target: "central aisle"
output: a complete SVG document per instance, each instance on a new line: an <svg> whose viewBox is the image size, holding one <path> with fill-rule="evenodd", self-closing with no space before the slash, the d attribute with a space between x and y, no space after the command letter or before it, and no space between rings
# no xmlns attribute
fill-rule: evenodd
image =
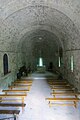
<svg viewBox="0 0 80 120"><path fill-rule="evenodd" d="M53 97L50 94L51 90L45 79L45 76L44 76L40 74L40 76L38 79L39 74L34 74L33 76L32 74L32 78L34 75L35 79L33 79L33 83L30 91L27 96L25 100L26 106L24 112L19 115L18 120L58 120L56 119L63 120L79 120L79 110L78 110L73 107L66 107L68 106L64 107L66 106L62 107L63 106L58 107L54 106L56 107L50 107L48 106L48 102L44 99L47 97Z"/></svg>

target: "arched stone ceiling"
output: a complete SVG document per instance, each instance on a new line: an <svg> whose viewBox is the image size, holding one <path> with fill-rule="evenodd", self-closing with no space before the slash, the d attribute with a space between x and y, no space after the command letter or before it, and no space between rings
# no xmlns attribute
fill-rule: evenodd
<svg viewBox="0 0 80 120"><path fill-rule="evenodd" d="M31 52L33 55L34 56L39 58L40 54L40 50L41 52L41 56L44 57L49 57L50 59L50 56L54 56L56 52L58 52L60 47L62 47L62 45L61 45L57 36L55 36L55 34L48 32L50 31L40 30L35 30L37 31L33 32L32 33L27 35L27 37L25 36L22 44L22 48L23 52L25 52L28 56ZM31 51L27 53L26 52L26 51ZM27 45L28 43L28 47ZM23 49L24 48L26 49Z"/></svg>
<svg viewBox="0 0 80 120"><path fill-rule="evenodd" d="M79 48L80 46L80 42L79 41L80 35L79 30L80 32L80 21L79 23L80 17L80 1L78 0L74 1L76 0L0 0L0 32L0 46L1 50L8 50L12 51L14 50L16 51L20 42L21 44L23 43L19 40L24 41L24 37L26 33L27 36L29 32L32 31L34 32L36 30L44 30L45 34L48 27L48 31L50 31L58 37L58 42L61 36L61 40L65 49L69 49L74 48L72 49ZM31 40L32 39L26 36L25 39L27 44L27 40L26 37ZM33 39L34 37L35 39L35 35L31 33ZM48 35L47 37L49 38ZM77 42L74 41L76 40ZM79 44L77 44L78 42Z"/></svg>

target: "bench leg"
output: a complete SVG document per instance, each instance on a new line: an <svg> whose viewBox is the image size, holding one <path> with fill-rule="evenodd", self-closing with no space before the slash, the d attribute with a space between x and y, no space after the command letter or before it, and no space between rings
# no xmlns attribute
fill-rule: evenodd
<svg viewBox="0 0 80 120"><path fill-rule="evenodd" d="M54 99L56 96L57 95L54 95Z"/></svg>
<svg viewBox="0 0 80 120"><path fill-rule="evenodd" d="M14 120L16 120L16 115L14 115Z"/></svg>
<svg viewBox="0 0 80 120"><path fill-rule="evenodd" d="M77 102L74 101L74 107L77 108Z"/></svg>
<svg viewBox="0 0 80 120"><path fill-rule="evenodd" d="M77 108L77 102L74 101L74 107ZM77 95L75 95L75 98L77 98Z"/></svg>
<svg viewBox="0 0 80 120"><path fill-rule="evenodd" d="M7 95L7 92L4 93Z"/></svg>
<svg viewBox="0 0 80 120"><path fill-rule="evenodd" d="M24 110L24 97L22 97L22 113Z"/></svg>
<svg viewBox="0 0 80 120"><path fill-rule="evenodd" d="M0 98L0 102L2 102L2 98Z"/></svg>
<svg viewBox="0 0 80 120"><path fill-rule="evenodd" d="M53 95L53 98L56 98L56 95Z"/></svg>
<svg viewBox="0 0 80 120"><path fill-rule="evenodd" d="M11 88L8 88L12 90L12 86Z"/></svg>
<svg viewBox="0 0 80 120"><path fill-rule="evenodd" d="M78 98L76 94L75 96L77 98Z"/></svg>
<svg viewBox="0 0 80 120"><path fill-rule="evenodd" d="M52 107L50 100L48 104L49 104L49 107Z"/></svg>
<svg viewBox="0 0 80 120"><path fill-rule="evenodd" d="M28 90L30 91L30 86L28 86Z"/></svg>

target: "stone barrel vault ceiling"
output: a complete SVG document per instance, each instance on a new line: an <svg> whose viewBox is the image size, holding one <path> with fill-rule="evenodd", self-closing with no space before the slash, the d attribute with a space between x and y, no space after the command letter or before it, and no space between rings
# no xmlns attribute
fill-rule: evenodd
<svg viewBox="0 0 80 120"><path fill-rule="evenodd" d="M78 49L80 48L80 44L79 40L80 36L80 0L0 0L0 50L3 51L8 51L21 52L19 51L26 52L27 50L28 57L31 51L34 57L36 57L36 54L39 54L39 49L42 49L42 52L45 47L45 51L43 53L43 57L45 54L45 58L50 56L48 55L50 54L51 56L53 52L54 55L54 52L58 51L59 47L62 47L64 51L65 50ZM76 39L76 43L75 41ZM43 44L43 48L42 46Z"/></svg>

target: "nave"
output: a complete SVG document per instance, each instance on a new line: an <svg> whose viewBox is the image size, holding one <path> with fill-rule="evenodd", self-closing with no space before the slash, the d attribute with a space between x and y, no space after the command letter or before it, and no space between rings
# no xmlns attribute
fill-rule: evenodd
<svg viewBox="0 0 80 120"><path fill-rule="evenodd" d="M63 120L80 120L80 62L80 0L0 0L0 119L8 117L14 117L7 120L44 120L58 120L56 119ZM58 75L58 79L55 77L54 73ZM60 83L60 79L64 79L64 81ZM27 76L22 79L21 76ZM48 73L41 74L46 71ZM52 72L53 74L49 73L48 72ZM51 79L54 78L53 82ZM61 103L61 105L57 104ZM6 120L8 119L3 119Z"/></svg>
<svg viewBox="0 0 80 120"><path fill-rule="evenodd" d="M76 108L72 106L55 106L49 107L48 103L45 99L45 98L50 97L52 98L52 95L50 95L51 91L51 89L49 85L46 80L47 78L50 79L52 78L53 80L53 78L56 79L56 76L52 75L54 74L48 73L42 74L35 73L33 74L28 78L31 78L33 80L32 85L29 92L28 92L26 97L25 98L25 103L26 105L23 112L22 111L21 107L20 109L20 113L17 117L17 120L58 120L56 119L63 120L76 120L74 119L79 120L80 118L80 102L78 103L78 107ZM27 79L26 77L22 79Z"/></svg>

